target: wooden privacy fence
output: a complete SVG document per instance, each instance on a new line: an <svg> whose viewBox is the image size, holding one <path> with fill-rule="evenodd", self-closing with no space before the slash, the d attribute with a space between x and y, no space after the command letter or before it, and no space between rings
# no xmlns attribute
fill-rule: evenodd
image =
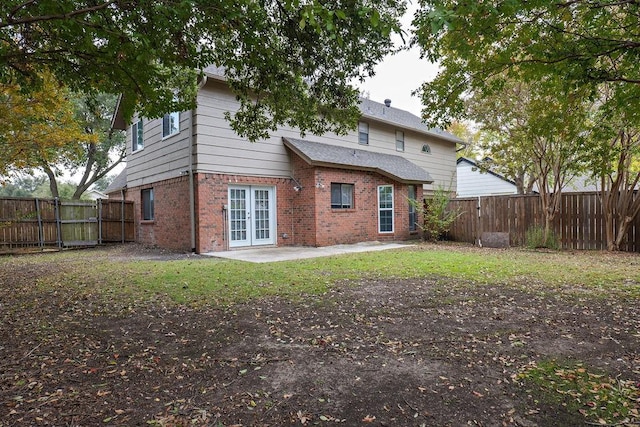
<svg viewBox="0 0 640 427"><path fill-rule="evenodd" d="M25 248L60 248L96 245L111 242L126 242L135 240L134 225L133 202L118 200L76 201L62 201L58 199L18 198L0 198L0 251L7 252Z"/></svg>
<svg viewBox="0 0 640 427"><path fill-rule="evenodd" d="M514 246L525 246L527 230L535 226L544 227L544 218L539 195L509 195L507 196L486 196L455 199L450 202L450 210L458 209L462 214L451 226L448 236L453 240L478 244L483 232L509 232L510 244ZM582 192L578 193L563 193L560 211L556 216L552 226L555 233L564 249L601 250L606 249L606 238L602 208L597 192ZM640 252L640 216L635 218L629 229L626 241L620 249L631 252Z"/></svg>

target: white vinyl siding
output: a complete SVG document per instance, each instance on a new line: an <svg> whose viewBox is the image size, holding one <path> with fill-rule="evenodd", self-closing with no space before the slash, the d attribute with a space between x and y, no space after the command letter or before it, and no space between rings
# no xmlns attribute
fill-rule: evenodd
<svg viewBox="0 0 640 427"><path fill-rule="evenodd" d="M192 114L183 111L180 115L180 132L172 136L170 140L165 141L162 135L163 118L144 121L144 150L138 150L134 155L127 155L127 186L131 188L142 185L180 176L184 171L188 170L189 164L190 118ZM128 130L128 140L132 142L133 125ZM129 143L127 148L128 154L132 154L132 147Z"/></svg>
<svg viewBox="0 0 640 427"><path fill-rule="evenodd" d="M480 169L463 160L457 166L457 197L470 197L494 195L516 194L517 190L516 185L492 174L480 172Z"/></svg>
<svg viewBox="0 0 640 427"><path fill-rule="evenodd" d="M239 105L234 95L223 83L210 78L208 83L199 91L193 124L190 111L180 113L179 133L170 137L170 144L163 141L162 118L144 122L145 148L135 155L129 157L127 166L129 187L145 184L179 176L189 168L189 157L192 125L196 128L193 133L194 144L193 167L196 172L260 177L264 176L286 178L291 176L291 153L283 146L282 137L300 138L299 131L283 126L266 139L252 143L234 133L225 117L225 112L235 114ZM436 183L455 190L455 144L408 129L404 129L405 152L396 152L395 141L397 126L381 123L367 118L368 145L359 145L359 128L354 128L344 136L328 133L319 136L308 134L305 139L316 142L401 156L423 168L435 179ZM432 155L425 155L419 151L425 142L432 147ZM132 138L130 126L128 138ZM432 188L427 184L426 190Z"/></svg>

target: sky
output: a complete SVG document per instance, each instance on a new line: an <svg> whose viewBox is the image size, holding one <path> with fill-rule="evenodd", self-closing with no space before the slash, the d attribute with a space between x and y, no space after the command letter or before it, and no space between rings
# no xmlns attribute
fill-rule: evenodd
<svg viewBox="0 0 640 427"><path fill-rule="evenodd" d="M386 98L391 99L391 106L409 111L419 116L422 108L419 97L411 96L411 92L419 88L423 82L433 79L438 71L438 66L425 59L420 59L420 53L417 47L388 56L375 67L375 75L357 86L364 92L368 94L371 100L382 103ZM410 38L411 22L418 5L410 2L406 13L402 20L403 28ZM401 46L401 39L397 36L396 45Z"/></svg>

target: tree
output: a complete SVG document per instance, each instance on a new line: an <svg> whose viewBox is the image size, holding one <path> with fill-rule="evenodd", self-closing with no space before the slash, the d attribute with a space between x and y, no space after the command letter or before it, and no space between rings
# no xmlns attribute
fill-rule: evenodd
<svg viewBox="0 0 640 427"><path fill-rule="evenodd" d="M46 182L47 178L44 176L34 176L21 174L15 177L10 182L6 182L0 185L0 197L33 197L33 193L42 185Z"/></svg>
<svg viewBox="0 0 640 427"><path fill-rule="evenodd" d="M44 72L40 74L41 85L37 90L23 91L24 88L16 84L0 84L0 175L6 175L13 171L33 168L43 163L55 160L61 147L66 146L68 150L79 149L78 145L72 147L68 145L71 140L77 143L90 143L95 141L95 137L84 132L74 114L73 105L69 102L70 92L58 84L51 74Z"/></svg>
<svg viewBox="0 0 640 427"><path fill-rule="evenodd" d="M556 85L561 93L579 88L591 96L596 95L602 82L619 82L609 102L620 107L640 111L640 106L632 101L640 98L640 69L637 65L640 54L640 4L633 0L608 0L596 2L585 0L529 0L466 2L451 0L423 0L414 22L417 29L415 41L421 46L424 55L433 62L440 61L442 70L434 80L422 85L423 113L431 125L446 123L464 114L464 97L469 93L489 94L500 91L502 78L509 78L526 83L535 82Z"/></svg>
<svg viewBox="0 0 640 427"><path fill-rule="evenodd" d="M93 138L88 142L70 140L59 149L55 158L43 159L39 166L49 179L51 193L53 197L59 197L58 184L58 179L62 171L80 174L80 179L71 196L72 199L80 199L83 193L87 190L97 181L104 177L124 160L126 152L124 132L111 129L111 119L117 100L116 95L98 94L91 96L80 94L75 94L70 101L73 105L76 121L83 131Z"/></svg>
<svg viewBox="0 0 640 427"><path fill-rule="evenodd" d="M607 247L608 251L618 251L628 236L628 229L632 222L640 213L640 197L638 193L638 187L640 183L640 128L634 127L625 110L619 111L612 111L605 108L601 108L595 111L591 136L591 142L596 146L592 148L593 155L589 159L589 165L595 176L600 177L600 198L603 209ZM610 105L606 99L611 93L611 85L605 85L602 89L599 105Z"/></svg>
<svg viewBox="0 0 640 427"><path fill-rule="evenodd" d="M0 82L20 85L26 91L42 82L38 73L45 66L61 82L75 91L95 93L122 93L121 108L128 120L136 110L146 117L155 118L169 112L186 110L195 107L196 74L205 67L214 64L224 68L230 86L240 100L241 108L230 120L235 131L253 140L264 137L268 130L287 124L306 132L344 132L355 125L359 114L357 107L358 92L351 86L351 82L371 75L375 64L394 48L390 35L400 31L399 20L405 9L404 0L198 0L4 0L0 8Z"/></svg>

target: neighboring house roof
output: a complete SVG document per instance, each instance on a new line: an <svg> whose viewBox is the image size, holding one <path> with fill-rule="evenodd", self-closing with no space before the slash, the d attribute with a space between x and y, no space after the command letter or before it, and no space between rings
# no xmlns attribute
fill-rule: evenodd
<svg viewBox="0 0 640 427"><path fill-rule="evenodd" d="M500 179L515 186L516 186L515 182L494 171L481 168L475 161L469 159L464 157L459 157L456 162L457 165L463 162L467 163L474 167L478 168L478 172L483 173L487 173Z"/></svg>
<svg viewBox="0 0 640 427"><path fill-rule="evenodd" d="M84 196L89 198L93 200L102 199L106 199L108 198L107 194L95 189L91 189L84 192Z"/></svg>
<svg viewBox="0 0 640 427"><path fill-rule="evenodd" d="M111 183L105 190L105 193L110 193L124 189L127 187L127 171L126 166L115 179Z"/></svg>
<svg viewBox="0 0 640 427"><path fill-rule="evenodd" d="M356 149L291 138L283 138L284 145L290 149L308 163L314 166L336 167L359 170L373 171L403 183L420 184L433 182L432 178L425 170L401 156L379 153Z"/></svg>

